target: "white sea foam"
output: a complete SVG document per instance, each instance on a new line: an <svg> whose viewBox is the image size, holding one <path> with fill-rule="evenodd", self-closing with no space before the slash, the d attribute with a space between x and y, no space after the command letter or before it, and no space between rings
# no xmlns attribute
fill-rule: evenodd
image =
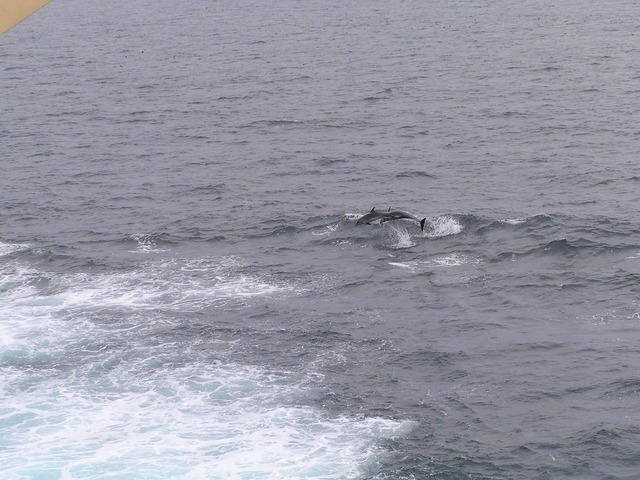
<svg viewBox="0 0 640 480"><path fill-rule="evenodd" d="M137 270L102 274L68 274L55 276L38 271L15 262L4 266L0 271L0 359L4 356L27 358L34 352L43 351L42 347L54 342L51 338L66 338L73 333L65 319L71 316L75 322L93 313L108 311L128 312L132 316L142 313L186 311L197 311L210 306L242 305L254 297L284 294L294 291L293 285L275 283L255 276L239 272L241 262L236 257L222 257L185 261L151 262ZM40 287L46 282L46 290Z"/></svg>
<svg viewBox="0 0 640 480"><path fill-rule="evenodd" d="M456 266L460 266L471 262L468 256L458 253L453 253L445 255L438 256L430 260L430 264L431 263L437 266L448 267Z"/></svg>
<svg viewBox="0 0 640 480"><path fill-rule="evenodd" d="M418 262L412 261L408 262L389 262L389 265L395 266L406 269L413 272L417 270L418 266Z"/></svg>
<svg viewBox="0 0 640 480"><path fill-rule="evenodd" d="M158 247L156 239L154 235L140 234L133 234L128 237L137 242L137 249L129 251L132 253L156 253L168 251Z"/></svg>
<svg viewBox="0 0 640 480"><path fill-rule="evenodd" d="M0 257L12 254L12 253L30 248L30 244L12 243L8 243L0 242Z"/></svg>
<svg viewBox="0 0 640 480"><path fill-rule="evenodd" d="M547 217L547 213L537 213L537 214L526 217L517 218L509 219L502 220L502 222L510 225L519 225L527 222L529 219L533 219L543 217L541 218Z"/></svg>
<svg viewBox="0 0 640 480"><path fill-rule="evenodd" d="M159 262L146 264L139 270L127 272L92 275L74 275L66 278L67 288L60 296L64 308L123 308L195 311L210 305L237 303L253 297L275 294L294 290L292 286L268 281L259 277L239 272L237 258L211 258L188 261Z"/></svg>
<svg viewBox="0 0 640 480"><path fill-rule="evenodd" d="M329 225L325 226L323 230L317 231L311 231L312 235L317 236L325 236L335 232L338 229L339 225L337 224L332 224L334 225Z"/></svg>
<svg viewBox="0 0 640 480"><path fill-rule="evenodd" d="M40 295L37 284L41 274L33 269L13 262L0 268L0 358L9 357L17 361L33 352L38 350L39 345L49 343L49 333L58 329L57 322L47 312L53 307L60 304L55 297Z"/></svg>
<svg viewBox="0 0 640 480"><path fill-rule="evenodd" d="M408 230L404 227L395 225L391 225L390 230L389 230L395 238L395 241L391 248L397 249L401 249L413 247L417 244L411 240L412 238Z"/></svg>
<svg viewBox="0 0 640 480"><path fill-rule="evenodd" d="M0 455L4 473L10 478L38 478L45 475L61 478L185 478L297 478L339 479L355 477L380 455L374 445L380 440L404 435L414 426L411 422L368 417L328 416L316 407L296 405L292 400L300 387L287 373L278 375L258 368L232 364L222 365L200 364L175 369L169 365L151 372L135 364L121 364L104 377L67 378L53 375L33 391L12 389L10 394L1 393L0 424L3 428ZM15 386L25 382L25 373L12 369L5 380Z"/></svg>
<svg viewBox="0 0 640 480"><path fill-rule="evenodd" d="M462 225L456 218L449 216L441 216L427 222L428 228L426 229L425 236L429 238L439 238L460 233L463 229Z"/></svg>
<svg viewBox="0 0 640 480"><path fill-rule="evenodd" d="M308 402L298 402L313 377L212 359L208 349L182 347L147 340L153 331L147 324L144 334L133 326L118 328L83 320L94 308L124 308L129 316L152 325L158 313L149 306L172 308L194 307L218 298L267 294L274 291L273 285L233 272L240 262L236 257L218 261L218 268L205 268L213 259L150 265L140 271L102 275L66 275L54 280L50 295L38 288L34 279L43 278L43 273L27 268L4 269L3 273L13 278L2 292L0 348L0 462L3 478L129 478L226 479L230 478L337 479L356 477L382 454L375 446L379 440L406 434L413 423L374 417L331 416ZM224 349L221 341L209 340L212 351Z"/></svg>
<svg viewBox="0 0 640 480"><path fill-rule="evenodd" d="M469 264L476 264L481 263L479 259L470 257L461 253L449 253L451 254L438 255L426 260L416 260L401 262L389 262L389 265L400 267L414 273L423 270L430 270L434 267L441 267L445 268L450 267L457 267Z"/></svg>

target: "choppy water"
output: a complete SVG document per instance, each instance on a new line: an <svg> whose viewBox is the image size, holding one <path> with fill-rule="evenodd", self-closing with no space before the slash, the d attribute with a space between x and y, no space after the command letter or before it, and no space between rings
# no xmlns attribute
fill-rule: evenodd
<svg viewBox="0 0 640 480"><path fill-rule="evenodd" d="M635 2L434 1L368 2L137 1L57 0L0 39L0 477L8 479L634 479L640 473L640 232L637 193L640 182L640 22ZM356 219L373 208L402 208L428 220L425 231L407 220L356 228Z"/></svg>

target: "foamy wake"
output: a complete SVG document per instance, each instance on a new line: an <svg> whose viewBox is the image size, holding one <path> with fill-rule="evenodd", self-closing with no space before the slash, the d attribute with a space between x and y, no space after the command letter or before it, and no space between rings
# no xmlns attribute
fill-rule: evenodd
<svg viewBox="0 0 640 480"><path fill-rule="evenodd" d="M234 257L150 262L139 270L99 275L64 275L56 277L15 262L0 267L0 473L7 479L48 478L74 479L133 478L178 479L233 479L237 478L290 479L338 479L363 477L384 455L376 446L381 440L406 435L413 427L413 422L372 417L334 416L312 405L311 399L319 381L313 374L287 372L223 361L228 344L215 338L194 336L192 341L162 334L175 313L240 301L253 296L288 292L292 287L244 273L242 260ZM101 312L102 322L90 321L96 311Z"/></svg>
<svg viewBox="0 0 640 480"><path fill-rule="evenodd" d="M4 354L21 357L39 349L47 350L46 346L64 338L69 334L67 319L87 323L85 319L94 313L130 312L131 319L143 314L161 314L165 312L195 312L211 306L242 306L255 297L284 295L296 291L292 285L275 282L242 272L242 262L234 256L191 260L174 260L163 262L151 262L136 270L103 274L68 274L56 276L39 271L18 262L12 262L0 267L0 358Z"/></svg>
<svg viewBox="0 0 640 480"><path fill-rule="evenodd" d="M136 270L116 273L100 274L83 274L67 275L57 280L63 289L55 297L65 309L129 308L142 309L195 311L208 306L215 305L241 303L249 298L288 292L294 289L291 285L278 283L260 276L244 273L241 262L235 257L211 258L190 260L172 260L160 262L149 262Z"/></svg>
<svg viewBox="0 0 640 480"><path fill-rule="evenodd" d="M171 363L150 372L140 360L133 360L101 375L96 372L82 377L41 379L38 391L28 391L24 376L15 370L7 372L6 380L12 384L11 395L2 395L0 423L3 427L0 456L4 478L36 478L51 477L67 479L138 478L226 479L230 478L327 479L352 478L362 473L380 454L373 446L379 440L405 435L413 428L413 423L379 418L330 417L314 407L294 405L293 398L299 387L287 375L275 375L259 368L228 364L223 366L202 364L175 368ZM156 363L168 360L158 356Z"/></svg>

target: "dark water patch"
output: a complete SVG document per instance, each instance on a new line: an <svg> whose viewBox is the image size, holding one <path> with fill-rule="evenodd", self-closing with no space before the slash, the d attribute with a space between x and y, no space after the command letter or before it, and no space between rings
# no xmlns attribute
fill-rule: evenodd
<svg viewBox="0 0 640 480"><path fill-rule="evenodd" d="M364 101L370 101L387 100L391 98L390 94L392 93L392 89L391 88L387 88L383 90L378 92L377 92L372 95L363 98Z"/></svg>
<svg viewBox="0 0 640 480"><path fill-rule="evenodd" d="M632 425L616 426L605 424L598 424L576 433L574 439L576 449L586 449L588 452L595 453L602 450L608 451L611 457L615 457L620 454L625 453L631 453L631 449L629 443L629 438L637 438L640 433L640 428Z"/></svg>
<svg viewBox="0 0 640 480"><path fill-rule="evenodd" d="M458 362L468 360L468 355L464 352L447 352L429 349L420 349L415 351L404 353L398 356L394 361L404 368L412 369L416 368L420 369L429 366L442 367L454 365Z"/></svg>
<svg viewBox="0 0 640 480"><path fill-rule="evenodd" d="M186 133L176 134L176 139L183 139L191 141L207 141L211 138L210 137L206 135L192 133L190 134Z"/></svg>
<svg viewBox="0 0 640 480"><path fill-rule="evenodd" d="M546 254L554 254L573 255L579 247L575 246L569 242L566 238L562 238L564 239L554 240L541 247L541 248L536 250L539 252L542 252Z"/></svg>
<svg viewBox="0 0 640 480"><path fill-rule="evenodd" d="M264 176L269 177L278 178L285 177L300 178L301 173L308 177L313 178L326 175L334 175L335 171L322 168L320 169L306 169L302 170L290 169L284 169L280 171L272 172ZM316 187L309 183L302 187L298 187L299 189L298 193L303 194L307 192L315 190Z"/></svg>
<svg viewBox="0 0 640 480"><path fill-rule="evenodd" d="M619 379L607 385L604 396L621 397L630 396L634 397L640 393L640 377L629 377Z"/></svg>
<svg viewBox="0 0 640 480"><path fill-rule="evenodd" d="M29 264L42 265L72 262L78 262L80 259L75 258L78 252L75 248L62 245L43 245L41 246L33 246L23 251L17 253L16 258L27 261Z"/></svg>
<svg viewBox="0 0 640 480"><path fill-rule="evenodd" d="M640 273L633 273L619 269L614 272L613 274L603 275L590 279L593 284L603 284L609 287L629 289L634 292L640 292Z"/></svg>
<svg viewBox="0 0 640 480"><path fill-rule="evenodd" d="M413 170L411 171L403 171L396 174L394 178L426 178L433 179L438 178L434 175L421 170Z"/></svg>
<svg viewBox="0 0 640 480"><path fill-rule="evenodd" d="M203 195L219 195L228 191L228 188L226 184L221 183L219 184L211 184L199 186L191 188L190 192L194 194Z"/></svg>
<svg viewBox="0 0 640 480"><path fill-rule="evenodd" d="M217 235L210 231L202 228L196 227L190 227L184 229L180 237L180 244L183 241L202 241L206 243L214 243L224 242L228 240L226 236L218 234Z"/></svg>
<svg viewBox="0 0 640 480"><path fill-rule="evenodd" d="M234 102L240 100L246 100L252 97L250 96L220 96L215 100L220 101L227 101ZM205 102L201 102L199 103L203 103Z"/></svg>
<svg viewBox="0 0 640 480"><path fill-rule="evenodd" d="M425 136L430 134L429 130L425 129L423 125L404 125L399 128L400 132L400 136L404 138L406 137L410 138L414 138L416 136Z"/></svg>
<svg viewBox="0 0 640 480"><path fill-rule="evenodd" d="M300 120L278 119L273 119L269 120L258 120L242 126L240 128L270 127L275 128L295 129L307 126L306 125L306 122Z"/></svg>
<svg viewBox="0 0 640 480"><path fill-rule="evenodd" d="M109 255L100 256L95 254L95 251L105 244L101 242L87 242L81 247L79 244L76 249L63 246L55 246L35 247L29 251L16 257L17 259L25 261L44 271L52 272L86 272L88 271L96 273L108 271L112 269L120 263L118 260L109 259Z"/></svg>
<svg viewBox="0 0 640 480"><path fill-rule="evenodd" d="M635 248L640 244L637 239L638 234L640 234L640 225L631 221L619 219L613 220L607 217L598 217L585 219L572 225L571 232L572 237L578 237L577 243L588 244L599 248L624 249Z"/></svg>
<svg viewBox="0 0 640 480"><path fill-rule="evenodd" d="M586 247L577 246L571 243L565 238L562 239L554 240L540 245L534 246L522 251L508 251L499 253L488 260L492 262L513 261L516 259L523 259L527 257L540 258L550 258L557 257L569 259L572 258L582 251L590 249Z"/></svg>
<svg viewBox="0 0 640 480"><path fill-rule="evenodd" d="M348 164L348 160L345 158L340 158L328 157L324 156L320 158L315 160L315 163L321 166L325 167L329 166L342 165Z"/></svg>
<svg viewBox="0 0 640 480"><path fill-rule="evenodd" d="M550 341L544 341L546 342L526 343L517 343L510 346L510 349L524 353L531 350L546 351L552 351L568 347L566 343L562 343Z"/></svg>
<svg viewBox="0 0 640 480"><path fill-rule="evenodd" d="M382 96L368 96L363 98L364 101L372 102L384 100L388 100L390 97Z"/></svg>
<svg viewBox="0 0 640 480"><path fill-rule="evenodd" d="M347 123L331 123L319 121L313 121L312 124L323 129L342 129L347 127L350 125Z"/></svg>

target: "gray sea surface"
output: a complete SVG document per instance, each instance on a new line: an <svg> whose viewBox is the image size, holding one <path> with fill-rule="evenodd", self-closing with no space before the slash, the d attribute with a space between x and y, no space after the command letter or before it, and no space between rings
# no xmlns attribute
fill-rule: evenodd
<svg viewBox="0 0 640 480"><path fill-rule="evenodd" d="M491 479L637 479L640 473L640 12L634 1L591 2L430 0L426 1L137 1L57 0L0 38L0 476L4 479ZM356 227L356 220L372 209L402 209L426 220L425 230L409 219Z"/></svg>

